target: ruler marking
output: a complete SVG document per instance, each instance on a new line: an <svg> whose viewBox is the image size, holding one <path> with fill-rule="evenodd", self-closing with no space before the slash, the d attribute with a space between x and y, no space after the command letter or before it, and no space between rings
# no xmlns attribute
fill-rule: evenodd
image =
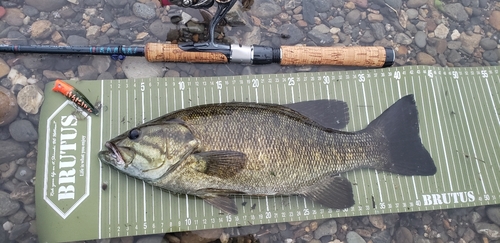
<svg viewBox="0 0 500 243"><path fill-rule="evenodd" d="M488 110L491 110L491 112L488 112L490 119L490 120L494 120L491 114L492 113L496 114L498 120L498 114L495 105L494 105L491 91L488 80L489 79L485 78L485 82L487 85L488 93L493 105L493 109L491 109L488 102L485 102ZM496 143L493 139L491 134L495 134L499 134L496 129L496 126L492 125L493 133L489 132L489 126L486 126L488 136L489 136L491 144L498 144L499 142L497 139ZM497 161L498 157L494 148L493 150L494 157L493 159L489 157L489 161ZM495 183L496 182L498 187L498 180L496 176L496 173L493 173ZM484 91L484 87L483 82L480 82L482 88ZM500 162L496 164L500 166ZM483 117L485 113L483 111ZM486 117L484 117L485 119L486 121ZM478 95L479 97L479 92Z"/></svg>
<svg viewBox="0 0 500 243"><path fill-rule="evenodd" d="M482 147L484 146L478 146L479 154L479 158L477 154L474 160L481 162L483 166L485 171L487 170L486 166L486 162L484 160L483 150ZM482 127L480 123L473 122L472 125L474 131L477 131L476 125L477 123L479 128L480 132L478 133L476 132L475 134L485 134ZM483 117L485 117L482 105L479 105L479 109L474 103L474 112L475 110L479 116L479 111L480 109L483 114L482 118ZM491 183L489 173L485 173L487 181L491 189ZM479 143L479 138L482 137L485 144L486 144L486 141L485 136L478 136L477 138ZM472 76L472 80L476 83L476 79L475 76ZM469 90L472 90L471 84L469 83L468 82L469 88ZM483 177L481 176L481 180L484 186L484 184ZM484 194L487 194L487 191L485 187L484 190ZM476 90L476 92L478 91L477 86L475 86ZM481 164L477 163L479 168ZM481 175L482 175L481 171L479 171L480 175ZM481 80L478 82L481 83Z"/></svg>
<svg viewBox="0 0 500 243"><path fill-rule="evenodd" d="M461 103L463 110L466 124L468 133L469 135L470 141L472 148L473 153L475 158L476 158L476 163L478 162L477 159L477 155L474 142L472 136L472 134L470 128L469 122L467 117L467 113L465 109L465 105L463 101L463 98L461 90L457 79L457 87L458 89L461 102ZM479 170L479 174L483 190L485 190L485 188L481 173ZM468 77L467 76L467 81L469 81Z"/></svg>
<svg viewBox="0 0 500 243"><path fill-rule="evenodd" d="M432 89L434 101L433 103L434 103L436 111L437 114L441 114L438 105L438 100L434 83L434 78L431 78L430 81ZM437 115L438 130L441 138L442 147L443 151L445 151L446 147L444 139L443 131L443 127L441 123L441 120L439 115ZM443 152L444 156L445 165L448 177L448 178L452 178L450 172L449 163L446 152ZM450 179L450 190L453 191L453 185ZM444 177L442 177L442 182L443 186L445 184ZM442 163L439 163L440 167L440 171L442 169L441 167ZM441 161L440 157L438 154L439 161ZM435 135L436 137L436 133L434 133Z"/></svg>
<svg viewBox="0 0 500 243"><path fill-rule="evenodd" d="M481 171L479 162L478 155L476 151L476 147L473 138L472 133L470 128L471 128L470 124L468 121L468 116L465 116L467 127L468 125L468 130L471 141L472 149L473 147L474 158L476 162L476 167L478 170L479 175L479 179L483 188L484 193L486 193L486 188L484 184L483 176ZM469 109L470 107L471 102L470 102L467 94L465 94L465 98L467 99L467 104L469 105ZM472 123L472 129L475 131L476 131L475 125L476 124ZM477 109L474 103L474 110L477 111ZM467 79L468 83L470 81L468 76L467 75ZM462 99L462 104L464 104L463 101ZM464 108L465 110L465 105Z"/></svg>

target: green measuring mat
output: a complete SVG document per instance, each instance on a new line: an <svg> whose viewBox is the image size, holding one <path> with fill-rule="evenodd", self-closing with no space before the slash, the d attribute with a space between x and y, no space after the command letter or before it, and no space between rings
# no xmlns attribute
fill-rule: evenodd
<svg viewBox="0 0 500 243"><path fill-rule="evenodd" d="M100 116L89 115L85 118L75 118L75 109L65 97L51 90L53 83L47 85L39 125L40 132L36 189L37 225L40 242L69 241L262 224L340 217L467 207L500 203L500 67L447 68L420 66L407 66L394 68L331 72L317 72L216 77L159 78L70 82L92 101L101 100L103 107ZM414 94L419 112L420 135L437 168L437 175L428 177L404 176L373 170L360 169L341 174L353 183L355 205L344 210L328 209L299 196L235 197L239 215L224 214L201 199L192 196L172 194L121 173L99 161L97 155L106 141L137 125L178 109L204 104L237 101L284 104L317 99L338 99L348 103L350 119L346 131L360 131L402 96Z"/></svg>

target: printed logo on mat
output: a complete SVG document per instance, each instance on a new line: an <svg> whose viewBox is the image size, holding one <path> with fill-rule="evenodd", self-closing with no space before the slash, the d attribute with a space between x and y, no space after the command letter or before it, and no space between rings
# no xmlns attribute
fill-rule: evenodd
<svg viewBox="0 0 500 243"><path fill-rule="evenodd" d="M45 201L64 219L70 215L78 206L82 202L89 196L90 168L90 157L91 115L83 119L72 114L76 110L71 106L69 101L65 101L47 120L46 143L44 177L44 187L43 196Z"/></svg>

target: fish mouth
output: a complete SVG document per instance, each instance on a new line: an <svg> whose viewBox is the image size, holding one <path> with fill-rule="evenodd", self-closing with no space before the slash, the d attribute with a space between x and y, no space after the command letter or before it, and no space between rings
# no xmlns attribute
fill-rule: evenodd
<svg viewBox="0 0 500 243"><path fill-rule="evenodd" d="M125 164L123 158L117 148L114 144L110 142L106 142L105 145L105 147L109 150L107 151L103 151L99 153L99 157L104 161L109 163L113 165Z"/></svg>

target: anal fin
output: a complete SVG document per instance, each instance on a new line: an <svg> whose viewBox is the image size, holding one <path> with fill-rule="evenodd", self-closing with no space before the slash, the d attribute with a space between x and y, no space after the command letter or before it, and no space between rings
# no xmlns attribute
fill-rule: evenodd
<svg viewBox="0 0 500 243"><path fill-rule="evenodd" d="M208 196L206 197L202 197L206 202L221 210L225 212L233 215L237 215L238 214L238 210L235 203L233 199L228 197L222 196Z"/></svg>
<svg viewBox="0 0 500 243"><path fill-rule="evenodd" d="M348 179L340 176L331 176L333 177L328 177L326 181L322 181L308 188L302 195L329 208L341 209L350 207L354 204L353 191L351 183Z"/></svg>

